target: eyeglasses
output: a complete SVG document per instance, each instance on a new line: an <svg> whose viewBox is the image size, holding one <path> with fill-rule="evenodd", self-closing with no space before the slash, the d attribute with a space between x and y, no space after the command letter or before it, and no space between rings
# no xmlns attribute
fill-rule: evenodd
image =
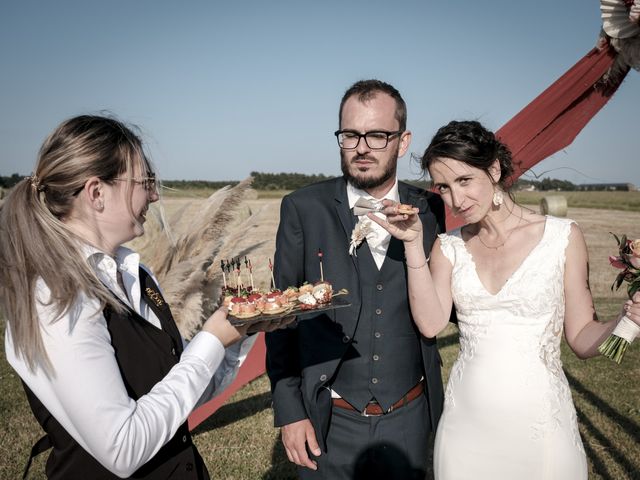
<svg viewBox="0 0 640 480"><path fill-rule="evenodd" d="M126 178L115 178L108 181L127 181L131 180L132 182L137 184L141 184L146 191L150 193L153 192L157 192L157 181L155 176L156 175L152 174L148 177L134 177L130 179ZM84 185L72 193L73 196L77 196L84 188Z"/></svg>
<svg viewBox="0 0 640 480"><path fill-rule="evenodd" d="M381 150L386 148L391 138L403 133L403 130L393 131L395 132L381 131L370 131L363 134L353 130L337 130L334 134L340 147L345 150L352 150L357 148L361 138L364 138L367 145L371 150Z"/></svg>
<svg viewBox="0 0 640 480"><path fill-rule="evenodd" d="M155 175L152 175L148 177L134 177L130 179L126 178L116 178L112 180L117 181L131 181L136 184L139 184L143 186L147 192L157 192L157 181Z"/></svg>

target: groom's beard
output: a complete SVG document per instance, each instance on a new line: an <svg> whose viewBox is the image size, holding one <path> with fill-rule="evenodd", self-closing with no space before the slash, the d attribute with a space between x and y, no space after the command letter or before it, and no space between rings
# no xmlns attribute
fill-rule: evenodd
<svg viewBox="0 0 640 480"><path fill-rule="evenodd" d="M349 169L350 165L348 160L345 157L345 151L340 151L341 159L341 168L344 178L356 188L362 190L366 190L378 187L383 184L396 175L399 148L392 153L387 162L385 170L377 177L358 176L356 172L354 176ZM355 160L367 158L367 155L354 157L350 160ZM374 157L369 157L374 159L379 162L379 160Z"/></svg>

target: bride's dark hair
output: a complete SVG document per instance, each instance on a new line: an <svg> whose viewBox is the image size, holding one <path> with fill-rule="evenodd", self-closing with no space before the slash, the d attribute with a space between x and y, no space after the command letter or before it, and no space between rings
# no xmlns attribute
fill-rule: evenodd
<svg viewBox="0 0 640 480"><path fill-rule="evenodd" d="M501 176L497 183L504 191L511 185L511 177L514 171L511 153L508 147L497 139L494 133L488 130L476 121L452 121L437 131L421 158L421 166L424 171L428 170L432 163L439 158L449 158L457 160L484 171L489 175L489 169L496 159L500 160Z"/></svg>

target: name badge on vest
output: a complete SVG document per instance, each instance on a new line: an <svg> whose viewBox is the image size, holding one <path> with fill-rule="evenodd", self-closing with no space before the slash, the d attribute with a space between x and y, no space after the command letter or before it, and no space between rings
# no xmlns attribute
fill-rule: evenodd
<svg viewBox="0 0 640 480"><path fill-rule="evenodd" d="M162 297L159 292L156 291L149 287L146 287L145 291L150 299L153 301L156 306L157 307L161 307L164 305L164 301Z"/></svg>

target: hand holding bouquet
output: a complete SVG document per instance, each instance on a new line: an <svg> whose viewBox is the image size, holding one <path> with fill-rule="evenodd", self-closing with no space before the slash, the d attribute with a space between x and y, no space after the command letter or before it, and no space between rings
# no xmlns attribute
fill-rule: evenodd
<svg viewBox="0 0 640 480"><path fill-rule="evenodd" d="M625 234L620 237L612 233L618 243L619 253L617 256L609 256L609 260L612 266L621 270L614 281L611 288L612 290L619 289L623 282L627 282L627 292L630 299L640 288L640 239L632 240L628 240ZM600 353L620 364L628 345L640 334L640 327L624 315L611 334L599 348Z"/></svg>

